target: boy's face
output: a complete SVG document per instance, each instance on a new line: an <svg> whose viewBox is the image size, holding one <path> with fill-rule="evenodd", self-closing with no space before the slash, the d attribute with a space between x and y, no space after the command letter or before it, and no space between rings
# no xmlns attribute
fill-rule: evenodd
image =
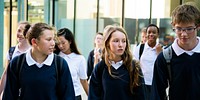
<svg viewBox="0 0 200 100"><path fill-rule="evenodd" d="M197 25L196 27L194 23L181 23L179 24L175 24L174 27L174 31L175 31L178 38L178 45L182 48L186 50L192 46L195 46L197 42L196 43L197 37Z"/></svg>

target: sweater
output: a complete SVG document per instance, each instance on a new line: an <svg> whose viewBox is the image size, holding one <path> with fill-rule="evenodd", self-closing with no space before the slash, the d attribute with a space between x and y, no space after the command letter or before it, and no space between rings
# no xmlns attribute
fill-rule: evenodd
<svg viewBox="0 0 200 100"><path fill-rule="evenodd" d="M68 66L67 62L62 58L59 59L63 59L60 65L63 65L60 74L58 78L59 78L57 82L57 75L56 71L55 60L52 61L54 62L50 65L52 66L44 65L40 68L35 65L29 66L28 65L25 59L24 62L18 61L19 57L19 56L17 56L10 62L8 67L7 74L7 80L6 85L3 96L3 100L17 100L19 93L20 93L20 100L75 100L75 96L71 75ZM21 70L17 69L16 65L20 65L18 64L23 62ZM23 55L25 54L21 55L20 56L25 56ZM19 92L19 88L20 90L21 92Z"/></svg>
<svg viewBox="0 0 200 100"><path fill-rule="evenodd" d="M166 95L166 89L169 85L169 100L200 100L200 75L200 62L199 64L200 53L195 53L192 55L191 56L185 53L182 54L178 56L175 53L173 49L172 53L172 57L170 65L171 75L171 80L169 83L169 73L168 71L166 62L164 58L163 53L160 53L155 63L154 70L154 74L152 90L152 100L166 100L167 96Z"/></svg>
<svg viewBox="0 0 200 100"><path fill-rule="evenodd" d="M107 67L105 63L106 62L102 60L96 65L92 74L89 86L89 93L88 100L145 100L144 91L144 79L142 78L140 79L143 83L142 82L140 86L134 88L133 90L133 94L131 93L129 83L130 83L130 79L128 71L125 66L125 65L120 66L117 70L111 66L112 71L114 76L116 76L117 77L113 77L109 75Z"/></svg>

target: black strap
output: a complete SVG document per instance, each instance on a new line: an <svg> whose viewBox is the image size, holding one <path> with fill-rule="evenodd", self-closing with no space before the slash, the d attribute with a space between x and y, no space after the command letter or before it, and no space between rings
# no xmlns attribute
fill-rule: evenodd
<svg viewBox="0 0 200 100"><path fill-rule="evenodd" d="M23 67L24 61L25 63L25 56L26 58L25 54L26 56L25 52L24 54L22 54L18 57L17 62L16 68L17 67L19 82L21 77L20 74Z"/></svg>
<svg viewBox="0 0 200 100"><path fill-rule="evenodd" d="M15 45L14 47L10 47L9 50L9 59L11 60L15 49Z"/></svg>
<svg viewBox="0 0 200 100"><path fill-rule="evenodd" d="M144 49L144 45L146 44L142 44L140 45L139 54L139 59L140 59Z"/></svg>
<svg viewBox="0 0 200 100"><path fill-rule="evenodd" d="M57 75L56 76L57 82L59 80L61 73L62 68L61 64L63 60L63 58L62 60L59 56L58 58L58 55L54 54L55 59L54 57L55 62L54 60L55 64L56 72Z"/></svg>
<svg viewBox="0 0 200 100"><path fill-rule="evenodd" d="M57 87L56 91L57 89L58 98L60 98L61 94L61 89L60 91L59 85L61 77L62 65L64 59L60 59L62 58L58 56L59 55L54 54L54 60L56 72L56 89Z"/></svg>

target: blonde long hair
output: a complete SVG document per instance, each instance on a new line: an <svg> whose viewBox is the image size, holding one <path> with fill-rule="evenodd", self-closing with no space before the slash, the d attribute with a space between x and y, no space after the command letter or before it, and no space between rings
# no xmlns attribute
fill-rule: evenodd
<svg viewBox="0 0 200 100"><path fill-rule="evenodd" d="M113 77L111 69L111 64L108 62L110 61L109 58L110 56L108 55L112 53L110 53L109 43L112 33L117 32L115 31L119 31L125 34L126 38L126 44L127 44L123 55L121 56L123 61L123 63L126 67L129 73L130 79L130 89L133 94L133 88L139 85L139 63L135 61L134 62L134 63L133 62L133 57L131 52L130 45L126 31L121 27L119 26L115 26L109 25L107 26L106 26L103 33L104 37L104 41L102 53L102 59L104 59L106 64L107 65L109 74ZM134 66L136 67L131 67L133 66L132 64L135 64Z"/></svg>

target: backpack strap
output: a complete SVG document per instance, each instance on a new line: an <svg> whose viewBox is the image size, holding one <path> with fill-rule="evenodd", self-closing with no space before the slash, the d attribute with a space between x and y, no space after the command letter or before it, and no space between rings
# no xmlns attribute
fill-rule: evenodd
<svg viewBox="0 0 200 100"><path fill-rule="evenodd" d="M144 49L144 45L146 44L141 44L139 50L139 59L140 59Z"/></svg>
<svg viewBox="0 0 200 100"><path fill-rule="evenodd" d="M163 50L163 55L166 61L167 65L168 72L169 76L169 81L171 81L171 69L170 62L172 58L172 47L170 45L169 47Z"/></svg>
<svg viewBox="0 0 200 100"><path fill-rule="evenodd" d="M63 60L64 59L60 59L62 58L57 56L59 55L54 54L54 58L55 56L54 60L56 71L57 76L56 74L57 79L56 77L57 81L58 81L61 75L61 72L62 68L61 64Z"/></svg>
<svg viewBox="0 0 200 100"><path fill-rule="evenodd" d="M10 46L8 53L9 51L9 58L11 61L15 48L15 46L11 47Z"/></svg>
<svg viewBox="0 0 200 100"><path fill-rule="evenodd" d="M62 58L58 56L59 55L54 54L54 59L56 74L56 85L57 83L56 88L57 88L56 91L57 89L57 94L60 95L61 95L59 88L59 86L58 86L60 82L61 77L62 65L60 64L62 64L64 59L60 59Z"/></svg>
<svg viewBox="0 0 200 100"><path fill-rule="evenodd" d="M16 69L17 68L18 75L19 81L21 77L20 74L23 67L23 65L25 61L26 55L25 57L26 53L21 54L18 58L17 61Z"/></svg>

